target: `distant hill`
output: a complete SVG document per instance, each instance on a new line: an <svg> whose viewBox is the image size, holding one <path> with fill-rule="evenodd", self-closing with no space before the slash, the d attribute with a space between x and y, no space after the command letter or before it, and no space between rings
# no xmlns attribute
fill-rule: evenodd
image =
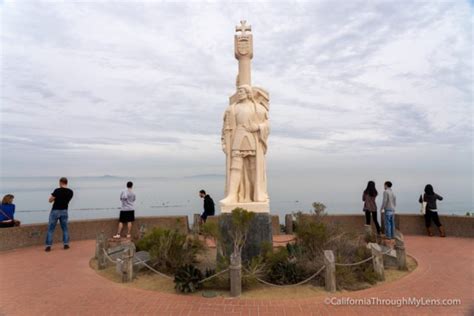
<svg viewBox="0 0 474 316"><path fill-rule="evenodd" d="M195 175L183 177L183 179L220 179L226 177L222 174L198 174L200 175Z"/></svg>

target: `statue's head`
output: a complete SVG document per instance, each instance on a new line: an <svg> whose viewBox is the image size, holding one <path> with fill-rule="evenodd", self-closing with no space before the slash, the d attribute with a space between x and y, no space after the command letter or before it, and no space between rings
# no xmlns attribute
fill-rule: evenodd
<svg viewBox="0 0 474 316"><path fill-rule="evenodd" d="M239 101L242 101L246 99L252 100L253 98L253 94L251 86L244 84L245 85L240 85L237 92Z"/></svg>

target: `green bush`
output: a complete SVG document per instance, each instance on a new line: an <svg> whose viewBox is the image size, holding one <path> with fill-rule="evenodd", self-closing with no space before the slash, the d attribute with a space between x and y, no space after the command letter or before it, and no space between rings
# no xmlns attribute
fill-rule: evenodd
<svg viewBox="0 0 474 316"><path fill-rule="evenodd" d="M137 244L138 249L150 252L151 260L152 265L159 270L174 273L178 268L187 264L191 264L196 263L196 259L197 255L203 252L205 248L204 243L197 238L187 236L176 230L170 230L158 228L155 228L145 235Z"/></svg>
<svg viewBox="0 0 474 316"><path fill-rule="evenodd" d="M201 288L201 284L200 282L203 278L201 271L192 265L187 264L180 267L176 270L174 281L175 285L175 289L179 292L184 293L191 293Z"/></svg>
<svg viewBox="0 0 474 316"><path fill-rule="evenodd" d="M302 258L298 256L299 250L298 246L288 245L285 247L280 247L271 253L272 252L268 252L263 256L261 257L265 267L265 277L269 282L281 285L294 284L303 280L309 275L308 269L298 260Z"/></svg>

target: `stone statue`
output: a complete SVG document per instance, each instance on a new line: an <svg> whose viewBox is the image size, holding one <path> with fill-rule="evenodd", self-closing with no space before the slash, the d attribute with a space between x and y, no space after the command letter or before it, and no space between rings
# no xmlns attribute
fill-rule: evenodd
<svg viewBox="0 0 474 316"><path fill-rule="evenodd" d="M226 197L220 201L222 212L227 213L238 207L257 213L269 212L269 199L267 191L266 166L265 158L269 133L269 97L267 92L261 88L251 86L250 63L253 56L253 50L251 28L245 21L241 21L241 25L236 27L236 31L241 33L235 35L235 55L239 63L239 73L237 77L237 92L230 99L230 106L225 110L222 134L222 144L223 150L226 155Z"/></svg>

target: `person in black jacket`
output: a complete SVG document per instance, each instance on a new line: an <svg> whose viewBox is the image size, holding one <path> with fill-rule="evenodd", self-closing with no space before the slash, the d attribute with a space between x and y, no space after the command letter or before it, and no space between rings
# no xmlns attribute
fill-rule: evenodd
<svg viewBox="0 0 474 316"><path fill-rule="evenodd" d="M437 227L438 227L441 237L446 237L445 231L439 219L437 208L437 200L443 201L443 197L435 193L432 185L428 183L425 187L425 195L420 195L419 199L419 203L426 202L426 208L424 218L425 216L425 224L428 236L433 236L431 229L431 221L432 219Z"/></svg>
<svg viewBox="0 0 474 316"><path fill-rule="evenodd" d="M201 224L206 222L208 216L214 216L215 214L215 208L213 199L212 199L208 193L207 195L205 190L200 190L199 194L202 199L203 197L204 201L204 211L201 215Z"/></svg>

